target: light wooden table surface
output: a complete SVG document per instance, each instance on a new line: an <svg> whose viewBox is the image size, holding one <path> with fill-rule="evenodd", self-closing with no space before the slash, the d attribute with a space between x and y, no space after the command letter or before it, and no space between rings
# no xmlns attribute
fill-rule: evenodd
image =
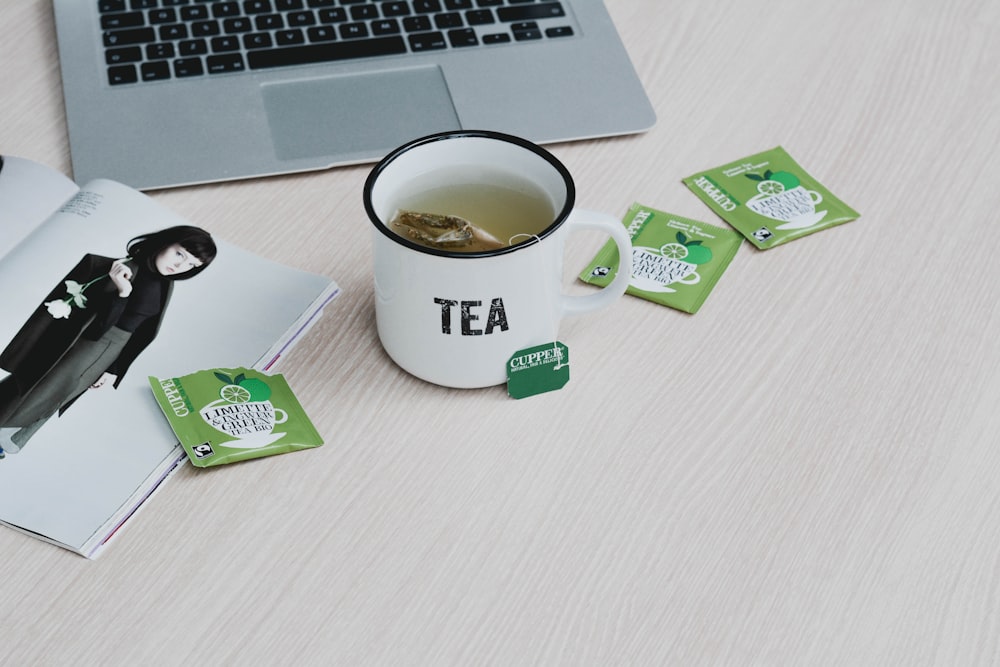
<svg viewBox="0 0 1000 667"><path fill-rule="evenodd" d="M281 367L329 443L317 450L203 471L182 469L97 562L92 562L7 529L0 531L0 664L663 665L967 665L1000 663L1000 315L1000 3L989 1L864 0L685 3L656 0L607 0L658 113L659 124L645 135L551 146L576 177L580 205L621 216L633 201L721 225L680 180L683 176L781 144L862 218L763 253L745 244L700 312L692 316L629 296L601 315L565 321L560 334L572 351L573 379L563 390L515 402L502 389L445 390L408 377L384 356L374 331L370 233L360 195L369 167L158 192L154 198L219 235L265 256L335 278L346 292ZM51 11L48 0L21 0L0 6L0 153L29 157L68 172L69 162ZM581 235L567 248L568 283L604 240Z"/></svg>

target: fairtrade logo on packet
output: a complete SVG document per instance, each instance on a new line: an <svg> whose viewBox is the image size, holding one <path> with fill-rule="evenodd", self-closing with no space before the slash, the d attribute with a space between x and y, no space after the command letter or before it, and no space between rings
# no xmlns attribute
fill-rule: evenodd
<svg viewBox="0 0 1000 667"><path fill-rule="evenodd" d="M830 227L857 219L859 214L824 187L804 170L781 146L684 178L683 182L718 215L742 234L759 249L767 249Z"/></svg>
<svg viewBox="0 0 1000 667"><path fill-rule="evenodd" d="M282 375L268 375L246 368L206 370L175 378L148 378L156 400L192 463L199 467L207 467L316 447L322 445L323 441Z"/></svg>

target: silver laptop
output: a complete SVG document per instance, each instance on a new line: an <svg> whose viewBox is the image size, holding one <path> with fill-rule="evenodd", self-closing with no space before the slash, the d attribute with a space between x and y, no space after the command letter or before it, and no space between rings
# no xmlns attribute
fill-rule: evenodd
<svg viewBox="0 0 1000 667"><path fill-rule="evenodd" d="M435 132L456 129L487 129L510 133L541 143L574 140L640 132L654 125L655 115L602 0L242 0L218 2L199 0L53 0L74 177L79 183L99 177L117 180L143 190L303 171L376 161L401 143Z"/></svg>

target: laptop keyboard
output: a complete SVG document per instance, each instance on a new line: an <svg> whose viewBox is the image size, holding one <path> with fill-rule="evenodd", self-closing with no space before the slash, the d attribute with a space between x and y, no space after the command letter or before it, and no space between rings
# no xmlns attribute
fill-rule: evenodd
<svg viewBox="0 0 1000 667"><path fill-rule="evenodd" d="M108 81L114 85L268 69L277 67L451 49L464 49L573 36L574 30L561 2L548 0L249 0L227 1L185 0L98 0Z"/></svg>

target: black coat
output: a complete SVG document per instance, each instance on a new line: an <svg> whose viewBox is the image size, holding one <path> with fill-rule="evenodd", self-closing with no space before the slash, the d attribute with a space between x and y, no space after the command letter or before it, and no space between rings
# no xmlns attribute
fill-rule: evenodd
<svg viewBox="0 0 1000 667"><path fill-rule="evenodd" d="M0 355L0 367L10 373L16 381L19 393L26 395L60 360L82 336L96 340L116 323L115 313L120 313L123 300L118 294L117 288L107 275L114 259L91 254L87 254L49 294L33 313ZM118 358L107 370L117 375L114 387L119 385L132 362L155 338L170 296L172 285L168 280L162 294L159 313L143 322L133 333ZM84 309L73 306L69 318L54 318L44 303L66 299L68 295L65 282L71 280L82 285L101 277L84 292L87 299Z"/></svg>

